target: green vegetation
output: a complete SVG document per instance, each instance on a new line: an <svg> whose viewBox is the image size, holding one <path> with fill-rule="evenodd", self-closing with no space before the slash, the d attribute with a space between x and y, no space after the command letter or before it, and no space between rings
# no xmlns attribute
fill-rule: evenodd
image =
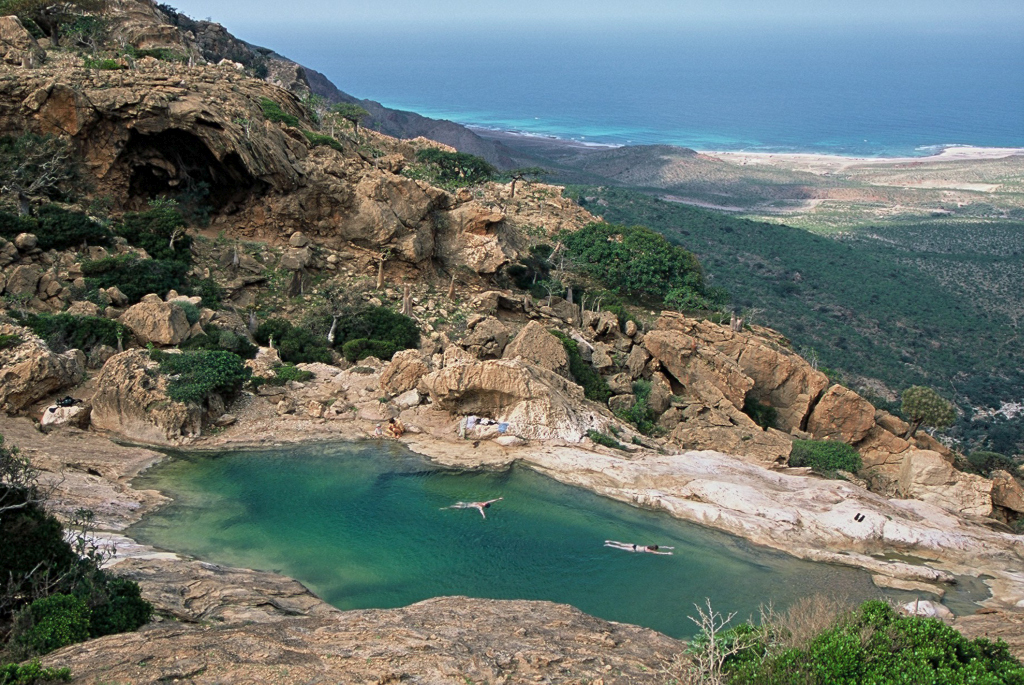
<svg viewBox="0 0 1024 685"><path fill-rule="evenodd" d="M25 133L19 136L0 136L0 187L13 194L17 199L20 215L29 214L31 197L41 197L51 200L70 201L78 188L81 177L78 160L69 139L54 136Z"/></svg>
<svg viewBox="0 0 1024 685"><path fill-rule="evenodd" d="M782 332L802 355L852 377L877 378L893 389L922 384L939 389L964 409L950 435L961 440L965 450L980 449L1024 455L1024 418L979 417L972 407L999 408L1002 401L1021 401L1020 388L1024 387L1024 352L1015 327L1024 279L1024 235L1020 221L1001 221L879 225L828 238L784 225L754 221L658 199L636 192L611 188L576 188L569 191L612 223L643 223L697 254L709 284L727 289L747 322L770 326Z"/></svg>
<svg viewBox="0 0 1024 685"><path fill-rule="evenodd" d="M669 242L664 236L644 226L623 226L605 223L592 223L578 231L560 236L576 269L602 283L611 290L638 303L654 305L664 304L673 308L687 310L703 310L715 308L722 297L721 293L711 292L705 288L702 269L695 256L690 252Z"/></svg>
<svg viewBox="0 0 1024 685"><path fill-rule="evenodd" d="M613 438L595 430L587 430L587 437L595 443L614 449L621 450L626 450L625 446L617 440Z"/></svg>
<svg viewBox="0 0 1024 685"><path fill-rule="evenodd" d="M942 429L951 426L956 417L955 412L952 405L931 388L919 386L913 386L903 391L901 398L901 413L912 424L908 436L913 436L921 425Z"/></svg>
<svg viewBox="0 0 1024 685"><path fill-rule="evenodd" d="M84 245L99 246L110 244L111 234L104 226L82 213L63 209L53 204L47 204L37 209L35 217L21 217L5 212L0 212L0 236L11 241L20 233L31 233L37 236L39 249L46 250L76 249Z"/></svg>
<svg viewBox="0 0 1024 685"><path fill-rule="evenodd" d="M570 372L576 383L583 387L586 398L600 403L605 404L612 395L612 392L603 376L598 373L594 367L583 359L579 351L578 343L567 335L555 329L549 331L560 340L569 358Z"/></svg>
<svg viewBox="0 0 1024 685"><path fill-rule="evenodd" d="M773 407L766 405L751 397L747 397L744 401L742 411L753 419L756 424L765 430L776 427L777 415L777 410Z"/></svg>
<svg viewBox="0 0 1024 685"><path fill-rule="evenodd" d="M223 396L230 397L238 393L251 376L251 371L237 354L225 351L204 351L173 353L151 350L150 355L153 360L158 362L161 373L174 377L168 385L168 396L175 401L187 403L203 404L210 395L215 393Z"/></svg>
<svg viewBox="0 0 1024 685"><path fill-rule="evenodd" d="M858 452L851 446L843 442L823 440L794 440L789 460L789 465L795 467L809 466L814 472L829 476L840 470L856 474L862 467L862 461Z"/></svg>
<svg viewBox="0 0 1024 685"><path fill-rule="evenodd" d="M77 349L88 352L98 345L116 346L122 326L115 321L99 317L66 314L30 313L23 316L12 314L16 321L27 327L46 342L50 349L61 352L71 349Z"/></svg>
<svg viewBox="0 0 1024 685"><path fill-rule="evenodd" d="M83 262L82 271L86 278L87 288L91 290L116 286L128 299L131 304L137 303L147 294L154 293L164 298L169 290L188 291L189 283L186 275L189 269L189 264L176 260L140 260L136 255L122 255L115 257L111 257Z"/></svg>
<svg viewBox="0 0 1024 685"><path fill-rule="evenodd" d="M347 121L352 124L354 131L358 132L359 124L365 117L369 116L369 112L360 106L352 103L336 103L329 108L329 111L340 118Z"/></svg>
<svg viewBox="0 0 1024 685"><path fill-rule="evenodd" d="M282 122L290 126L295 127L299 127L299 121L297 117L285 112L277 102L268 98L262 98L260 103L263 114L266 119L273 122Z"/></svg>
<svg viewBox="0 0 1024 685"><path fill-rule="evenodd" d="M269 378L253 378L254 385L262 385L281 386L285 385L290 381L305 382L313 378L313 373L309 371L299 369L293 365L287 364L274 369L274 376Z"/></svg>
<svg viewBox="0 0 1024 685"><path fill-rule="evenodd" d="M244 359L251 359L255 357L258 351L257 347L244 337L230 330L220 328L213 324L207 324L204 329L204 333L190 338L179 346L180 349L188 351L226 351L236 354Z"/></svg>
<svg viewBox="0 0 1024 685"><path fill-rule="evenodd" d="M1019 465L1012 459L1000 453L984 451L975 451L963 458L965 462L963 470L987 477L991 477L992 472L996 470L1003 470L1015 475L1019 470Z"/></svg>
<svg viewBox="0 0 1024 685"><path fill-rule="evenodd" d="M152 259L176 261L191 265L191 238L184 230L186 223L184 218L174 206L162 205L141 213L126 213L114 228L115 233L123 237L133 246L143 248Z"/></svg>
<svg viewBox="0 0 1024 685"><path fill-rule="evenodd" d="M38 474L16 448L6 446L0 435L0 576L5 580L0 586L0 625L6 628L0 635L0 657L19 660L86 639L135 629L149 621L152 609L141 597L137 583L113 576L99 566L106 557L86 534L92 513L79 511L67 532L55 517L47 512L38 483ZM0 681L25 682L48 678L67 679L58 672L44 673L29 664L22 669L0 665Z"/></svg>
<svg viewBox="0 0 1024 685"><path fill-rule="evenodd" d="M344 152L344 148L340 142L332 136L308 131L302 131L307 140L315 147L320 146L328 146L340 152Z"/></svg>
<svg viewBox="0 0 1024 685"><path fill-rule="evenodd" d="M16 347L20 345L24 342L21 337L15 334L0 334L0 350Z"/></svg>
<svg viewBox="0 0 1024 685"><path fill-rule="evenodd" d="M416 152L417 161L425 166L427 179L439 186L447 188L455 188L481 184L493 179L497 173L496 169L484 159L467 153L448 152L435 148L427 148Z"/></svg>
<svg viewBox="0 0 1024 685"><path fill-rule="evenodd" d="M83 66L88 69L103 70L117 70L126 69L127 67L114 59L108 58L98 58L86 57L83 61Z"/></svg>
<svg viewBox="0 0 1024 685"><path fill-rule="evenodd" d="M315 362L332 363L332 357L326 339L316 335L307 329L294 326L286 320L274 318L266 321L259 325L254 335L255 339L263 346L271 345L277 349L282 361L293 363L311 363Z"/></svg>
<svg viewBox="0 0 1024 685"><path fill-rule="evenodd" d="M37 660L24 664L12 664L0 665L0 685L35 685L50 682L67 682L71 680L71 672L69 668L49 669L44 669Z"/></svg>
<svg viewBox="0 0 1024 685"><path fill-rule="evenodd" d="M830 685L941 683L945 685L1024 684L1024 667L1013 658L1003 641L992 642L985 638L970 640L953 628L935 619L901 616L887 603L875 600L864 603L855 613L841 617L831 626L810 639L806 645L781 649L774 648L780 637L772 627L746 624L718 637L722 640L742 640L744 647L726 660L724 669L729 685L791 685L795 683Z"/></svg>
<svg viewBox="0 0 1024 685"><path fill-rule="evenodd" d="M379 340L372 340L364 338L356 338L345 342L342 346L342 352L346 360L353 363L371 356L386 361L391 359L395 353L403 349L392 342Z"/></svg>
<svg viewBox="0 0 1024 685"><path fill-rule="evenodd" d="M648 436L654 433L657 427L656 422L658 417L650 406L649 401L652 386L650 381L639 379L633 382L632 388L636 398L636 402L630 409L618 412L617 416L623 420L635 426L640 433Z"/></svg>

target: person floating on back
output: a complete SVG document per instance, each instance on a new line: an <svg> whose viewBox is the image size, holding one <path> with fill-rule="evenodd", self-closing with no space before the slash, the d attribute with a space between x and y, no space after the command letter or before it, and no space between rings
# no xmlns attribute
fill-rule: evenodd
<svg viewBox="0 0 1024 685"><path fill-rule="evenodd" d="M461 502L461 501L447 507L442 507L442 509L465 509L474 508L478 510L484 518L486 518L485 509L490 508L491 504L492 504L503 499L503 497L483 502Z"/></svg>
<svg viewBox="0 0 1024 685"><path fill-rule="evenodd" d="M675 548L670 546L648 545L644 546L633 543L626 543L610 540L605 540L604 546L631 552L644 553L648 553L664 555L672 555L672 551L661 551L664 550L671 550Z"/></svg>

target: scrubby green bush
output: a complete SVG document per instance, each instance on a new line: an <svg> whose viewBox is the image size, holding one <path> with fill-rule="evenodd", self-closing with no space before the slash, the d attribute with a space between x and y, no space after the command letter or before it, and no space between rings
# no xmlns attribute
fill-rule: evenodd
<svg viewBox="0 0 1024 685"><path fill-rule="evenodd" d="M593 442L613 449L621 450L625 450L625 446L621 443L613 438L595 430L588 430L587 435Z"/></svg>
<svg viewBox="0 0 1024 685"><path fill-rule="evenodd" d="M30 313L23 316L13 315L17 321L30 329L47 343L52 350L60 352L70 349L79 349L87 352L99 345L117 346L119 327L117 322L100 317L66 314Z"/></svg>
<svg viewBox="0 0 1024 685"><path fill-rule="evenodd" d="M212 279L196 279L191 282L191 286L189 292L191 296L197 296L202 297L202 306L212 309L218 309L224 294L223 289Z"/></svg>
<svg viewBox="0 0 1024 685"><path fill-rule="evenodd" d="M0 334L0 350L20 345L23 341L21 337L15 334Z"/></svg>
<svg viewBox="0 0 1024 685"><path fill-rule="evenodd" d="M395 351L417 347L420 340L419 327L413 319L384 307L360 307L347 312L339 319L335 334L335 347L342 347L350 340L363 339L388 343L395 347Z"/></svg>
<svg viewBox="0 0 1024 685"><path fill-rule="evenodd" d="M864 602L856 613L814 637L805 648L793 648L759 658L745 658L726 665L730 685L790 685L796 683L831 685L858 685L862 683L881 685L922 684L927 683L947 685L1018 685L1024 682L1024 666L1014 659L1005 643L981 638L969 640L955 629L935 619L901 616L885 601Z"/></svg>
<svg viewBox="0 0 1024 685"><path fill-rule="evenodd" d="M88 639L91 611L84 600L73 595L59 593L35 600L16 616L11 640L22 653L28 655L42 655L68 645Z"/></svg>
<svg viewBox="0 0 1024 685"><path fill-rule="evenodd" d="M189 269L188 264L174 260L141 260L132 254L83 262L82 267L88 289L106 288L117 286L133 305L147 294L154 293L163 298L169 290L186 291L189 287L186 275Z"/></svg>
<svg viewBox="0 0 1024 685"><path fill-rule="evenodd" d="M645 435L651 435L655 430L658 416L650 406L649 402L652 386L650 381L639 379L633 383L632 388L636 398L635 404L631 408L616 413L621 419L635 426L638 431Z"/></svg>
<svg viewBox="0 0 1024 685"><path fill-rule="evenodd" d="M199 307L186 300L179 300L174 302L174 305L181 309L186 314L186 319L190 326L196 324L201 318L201 311Z"/></svg>
<svg viewBox="0 0 1024 685"><path fill-rule="evenodd" d="M612 393L605 379L595 370L593 366L585 361L580 354L577 342L557 329L549 331L560 340L569 358L570 366L570 372L576 382L583 387L586 398L600 403L606 404Z"/></svg>
<svg viewBox="0 0 1024 685"><path fill-rule="evenodd" d="M340 142L331 136L317 133L310 131L302 131L307 140L315 147L322 146L327 146L344 153L344 148Z"/></svg>
<svg viewBox="0 0 1024 685"><path fill-rule="evenodd" d="M92 610L89 627L90 636L94 638L114 634L133 631L148 623L152 615L152 606L141 597L141 590L136 582L124 578L110 577L104 574L104 581L98 589L99 600Z"/></svg>
<svg viewBox="0 0 1024 685"><path fill-rule="evenodd" d="M161 373L174 377L169 384L167 390L169 398L179 402L201 404L213 393L229 396L236 395L251 376L251 371L237 354L225 351L206 351L171 353L154 350L150 352L151 358L158 362Z"/></svg>
<svg viewBox="0 0 1024 685"><path fill-rule="evenodd" d="M374 340L363 338L357 338L345 342L342 347L342 353L349 362L355 362L372 356L385 361L390 360L396 352L403 349L390 341Z"/></svg>
<svg viewBox="0 0 1024 685"><path fill-rule="evenodd" d="M748 397L744 399L743 412L749 416L755 423L763 429L775 428L777 420L777 410L769 405L763 404L755 398Z"/></svg>
<svg viewBox="0 0 1024 685"><path fill-rule="evenodd" d="M0 665L0 685L35 685L48 682L67 682L71 680L71 672L69 668L49 669L43 669L39 661L35 660L26 664L12 664Z"/></svg>
<svg viewBox="0 0 1024 685"><path fill-rule="evenodd" d="M432 172L433 180L442 186L451 187L457 187L481 184L493 179L497 173L496 168L482 158L466 153L445 151L435 148L427 148L416 152L417 161L426 165Z"/></svg>
<svg viewBox="0 0 1024 685"><path fill-rule="evenodd" d="M83 66L88 69L105 70L117 70L126 69L127 67L114 59L106 58L96 58L86 57L83 62Z"/></svg>
<svg viewBox="0 0 1024 685"><path fill-rule="evenodd" d="M290 126L298 127L299 123L298 118L293 115L286 113L277 102L268 98L262 98L260 103L264 117L269 121L278 122L282 122Z"/></svg>
<svg viewBox="0 0 1024 685"><path fill-rule="evenodd" d="M996 470L1003 470L1014 474L1017 470L1018 466L1013 459L1000 453L987 451L975 451L965 457L966 465L965 470L990 478L992 472Z"/></svg>
<svg viewBox="0 0 1024 685"><path fill-rule="evenodd" d="M910 436L913 436L917 429L922 425L940 429L948 427L956 420L956 414L952 404L931 388L922 386L913 386L903 391L901 398L901 412L906 419L911 422Z"/></svg>
<svg viewBox="0 0 1024 685"><path fill-rule="evenodd" d="M110 245L112 235L105 226L83 213L64 209L54 204L46 204L36 210L37 227L34 232L38 239L38 247L44 250L77 248L82 245L101 246Z"/></svg>
<svg viewBox="0 0 1024 685"><path fill-rule="evenodd" d="M843 442L827 440L794 440L789 460L789 465L795 467L809 466L814 472L825 475L833 474L840 470L856 474L862 467L862 461L858 452L851 446Z"/></svg>
<svg viewBox="0 0 1024 685"><path fill-rule="evenodd" d="M293 363L311 363L315 362L332 363L332 357L326 340L305 329L294 326L286 320L274 318L261 323L254 334L255 339L262 345L269 345L272 341L283 361Z"/></svg>
<svg viewBox="0 0 1024 685"><path fill-rule="evenodd" d="M261 385L282 386L286 384L290 381L305 382L313 378L313 373L306 370L299 369L293 365L286 364L274 369L274 375L268 378L262 377L253 379L254 385Z"/></svg>
<svg viewBox="0 0 1024 685"><path fill-rule="evenodd" d="M159 206L142 213L126 213L114 229L117 234L125 238L131 245L145 249L148 255L155 260L169 260L191 264L191 238L184 230L186 223L181 213L173 206Z"/></svg>
<svg viewBox="0 0 1024 685"><path fill-rule="evenodd" d="M38 225L31 217L21 216L8 212L0 211L0 237L12 242L19 234L26 233L35 233L38 229Z"/></svg>
<svg viewBox="0 0 1024 685"><path fill-rule="evenodd" d="M244 359L253 359L256 355L259 349L245 338L227 329L221 329L213 324L206 324L205 333L191 337L178 347L183 350L192 351L206 350L211 351L227 351L236 354Z"/></svg>

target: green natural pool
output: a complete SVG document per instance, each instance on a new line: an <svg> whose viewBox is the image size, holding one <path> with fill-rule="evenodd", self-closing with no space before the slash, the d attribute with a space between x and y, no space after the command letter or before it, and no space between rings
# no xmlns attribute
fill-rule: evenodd
<svg viewBox="0 0 1024 685"><path fill-rule="evenodd" d="M640 510L554 481L522 467L505 472L455 472L438 468L393 442L368 441L364 443L304 446L270 451L177 454L137 479L134 487L161 490L175 500L128 531L136 540L219 563L282 573L300 580L325 600L342 609L395 607L442 595L550 600L570 604L602 618L647 626L680 638L694 633L693 604L709 596L717 609L748 617L764 601L782 609L803 596L818 592L842 594L856 600L881 596L866 573L850 568L806 562L662 514ZM604 539L675 546L673 557L629 553L603 547ZM490 499L504 496L483 519L476 510L441 509L455 502Z"/></svg>

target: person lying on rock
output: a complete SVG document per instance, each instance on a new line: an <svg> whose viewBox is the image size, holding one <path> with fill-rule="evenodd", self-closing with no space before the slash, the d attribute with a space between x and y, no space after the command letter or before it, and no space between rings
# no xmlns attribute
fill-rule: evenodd
<svg viewBox="0 0 1024 685"><path fill-rule="evenodd" d="M461 501L447 507L442 507L442 509L463 509L474 508L478 510L484 518L486 518L485 509L489 508L494 503L503 499L503 497L483 502L461 502Z"/></svg>
<svg viewBox="0 0 1024 685"><path fill-rule="evenodd" d="M669 551L661 551L664 550L671 550L675 548L670 546L648 545L644 546L633 543L626 543L610 540L605 540L604 546L631 552L659 554L662 555L672 555L673 553Z"/></svg>

